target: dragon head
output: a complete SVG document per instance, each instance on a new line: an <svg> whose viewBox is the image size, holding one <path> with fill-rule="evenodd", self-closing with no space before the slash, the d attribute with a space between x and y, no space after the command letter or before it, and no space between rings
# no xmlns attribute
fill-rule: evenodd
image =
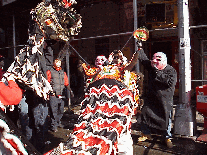
<svg viewBox="0 0 207 155"><path fill-rule="evenodd" d="M38 4L35 8L31 10L32 19L36 21L40 27L47 39L61 40L65 41L69 41L71 37L72 36L77 35L80 31L81 26L82 28L81 16L78 14L76 12L72 7L72 5L76 4L76 0L44 0L44 1Z"/></svg>

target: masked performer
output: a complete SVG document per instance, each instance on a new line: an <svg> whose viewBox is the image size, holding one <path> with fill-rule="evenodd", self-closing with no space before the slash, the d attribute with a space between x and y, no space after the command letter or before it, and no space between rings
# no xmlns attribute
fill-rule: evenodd
<svg viewBox="0 0 207 155"><path fill-rule="evenodd" d="M81 102L82 108L81 113L79 117L78 122L75 126L73 132L66 143L62 143L56 148L47 153L47 155L52 154L95 154L99 155L112 154L122 154L133 155L133 142L131 136L131 119L134 114L134 110L137 106L135 88L130 87L130 83L137 80L137 77L132 78L128 70L129 76L125 78L127 76L122 75L123 70L119 68L124 68L122 58L120 64L117 64L113 56L110 59L112 63L109 66L105 56L98 56L95 61L96 67L91 67L83 64L84 71L90 79L92 79L87 87L85 94L85 99ZM128 86L124 84L128 82ZM117 52L121 54L121 52Z"/></svg>
<svg viewBox="0 0 207 155"><path fill-rule="evenodd" d="M144 141L147 139L151 138L151 133L161 134L163 137L168 147L172 149L173 145L170 139L171 137L172 114L173 106L173 98L175 87L177 80L177 73L175 69L171 66L167 64L167 59L166 55L162 52L158 52L154 54L152 59L151 61L149 60L141 47L141 42L139 42L138 41L140 49L135 53L138 54L138 58L144 66L148 71L150 76L149 77L149 88L147 93L147 97L145 101L145 103L142 109L142 121L141 126L143 135L137 140L140 141Z"/></svg>
<svg viewBox="0 0 207 155"><path fill-rule="evenodd" d="M38 4L37 7L30 12L32 20L29 25L29 34L28 45L21 49L19 54L15 58L14 62L12 64L8 69L4 75L2 81L9 81L8 84L9 89L14 87L15 83L9 80L9 77L12 76L21 88L26 89L34 93L33 94L32 97L26 97L27 100L31 100L31 102L27 101L29 106L29 114L32 114L33 131L36 142L32 140L31 141L42 154L43 152L45 127L47 115L48 110L45 101L49 99L49 94L54 92L50 84L47 80L46 72L48 68L50 68L46 62L52 58L47 59L49 54L51 57L51 48L47 48L50 42L62 40L66 46L60 55L63 56L65 55L67 47L67 43L73 36L78 34L80 29L82 25L81 18L71 6L77 2L73 0L70 1L66 0L45 0ZM15 95L18 91L14 92L9 90L3 85L2 87L10 94L10 97L5 97L8 102L4 102L4 97L2 97L2 103L7 105L8 104L18 104L22 97L21 95ZM14 98L21 96L18 100ZM32 154L37 154L39 153L29 152ZM2 96L6 94L3 92ZM8 123L9 127L12 126ZM14 103L12 99L16 101ZM33 93L28 93L30 95ZM4 117L2 115L2 120ZM20 137L22 135L17 135Z"/></svg>
<svg viewBox="0 0 207 155"><path fill-rule="evenodd" d="M90 65L86 65L86 63L82 63L82 66L84 70L84 72L86 76L86 86L87 88L89 84L93 82L98 74L101 70L101 68L102 70L104 65L105 67L108 62L107 58L103 55L100 55L96 57L95 63L95 67L91 67Z"/></svg>

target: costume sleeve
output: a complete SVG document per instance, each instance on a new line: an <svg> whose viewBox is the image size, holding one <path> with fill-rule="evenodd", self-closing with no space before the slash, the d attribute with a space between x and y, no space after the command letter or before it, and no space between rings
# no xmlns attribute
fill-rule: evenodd
<svg viewBox="0 0 207 155"><path fill-rule="evenodd" d="M64 72L64 85L67 86L69 85L67 74Z"/></svg>
<svg viewBox="0 0 207 155"><path fill-rule="evenodd" d="M125 70L127 70L131 71L136 64L137 62L138 56L138 52L135 52L132 58L129 63L129 65L125 67Z"/></svg>
<svg viewBox="0 0 207 155"><path fill-rule="evenodd" d="M47 79L50 84L51 81L51 71L49 70L45 73L47 73Z"/></svg>
<svg viewBox="0 0 207 155"><path fill-rule="evenodd" d="M151 62L148 58L144 52L144 51L145 50L141 49L135 52L139 53L138 54L138 60L140 60L140 61L145 68L146 66L146 70L147 69L151 68Z"/></svg>
<svg viewBox="0 0 207 155"><path fill-rule="evenodd" d="M175 69L173 68L169 68L171 69L167 69L166 71L164 70L163 72L158 70L157 71L156 77L155 80L161 83L162 84L163 84L169 87L174 87L176 85L177 79L177 73Z"/></svg>
<svg viewBox="0 0 207 155"><path fill-rule="evenodd" d="M70 87L67 74L64 72L64 82L65 80L64 84L70 92L71 94L70 93L71 97L74 97L74 94L71 88Z"/></svg>
<svg viewBox="0 0 207 155"><path fill-rule="evenodd" d="M85 62L84 64L83 62L82 66L86 75L88 76L92 76L96 74L98 70L98 68L93 67L92 69L90 66L86 66Z"/></svg>
<svg viewBox="0 0 207 155"><path fill-rule="evenodd" d="M8 86L7 86L2 82L0 82L0 101L5 105L15 105L19 104L20 100L21 102L22 96L22 91L15 82L11 80L12 81L8 81Z"/></svg>
<svg viewBox="0 0 207 155"><path fill-rule="evenodd" d="M88 68L84 62L82 65L82 66L85 73L86 75L86 73L88 69Z"/></svg>
<svg viewBox="0 0 207 155"><path fill-rule="evenodd" d="M142 49L141 49L137 51L139 60L144 61L145 60L149 60L145 53L144 54L144 50Z"/></svg>

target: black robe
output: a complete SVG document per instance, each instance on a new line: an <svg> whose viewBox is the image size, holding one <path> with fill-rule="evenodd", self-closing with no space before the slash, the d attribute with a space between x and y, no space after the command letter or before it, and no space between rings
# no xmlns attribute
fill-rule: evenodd
<svg viewBox="0 0 207 155"><path fill-rule="evenodd" d="M149 84L147 93L143 108L142 109L142 119L143 123L147 125L152 129L160 130L161 132L167 130L169 120L170 112L172 115L173 105L173 97L177 80L177 73L175 69L172 66L168 65L162 70L158 70L154 68L151 66L151 62L147 57L143 50L142 49L136 52L138 52L138 58L143 65L148 71L149 75Z"/></svg>

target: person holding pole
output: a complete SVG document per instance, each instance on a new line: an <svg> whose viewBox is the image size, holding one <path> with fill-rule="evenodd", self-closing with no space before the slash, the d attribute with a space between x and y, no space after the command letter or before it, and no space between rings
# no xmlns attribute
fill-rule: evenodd
<svg viewBox="0 0 207 155"><path fill-rule="evenodd" d="M50 106L52 114L51 119L51 121L52 131L57 132L57 127L63 127L63 125L61 123L61 119L63 115L64 111L64 100L65 96L63 96L63 91L66 85L67 88L70 92L72 97L74 96L73 92L70 87L69 84L67 74L62 70L61 65L61 60L59 59L55 59L53 67L49 70L47 71L47 75L48 81L51 85L53 89L53 94L50 95Z"/></svg>
<svg viewBox="0 0 207 155"><path fill-rule="evenodd" d="M148 59L142 48L142 43L138 40L138 49L135 54L143 65L148 71L149 75L149 86L148 90L144 104L142 108L141 119L141 126L142 136L138 138L138 141L144 141L151 138L151 133L162 135L166 144L168 148L172 148L173 145L170 139L171 137L171 132L173 105L173 98L175 87L177 80L177 73L175 69L167 63L167 59L166 55L162 52L158 52L154 54L152 60Z"/></svg>

